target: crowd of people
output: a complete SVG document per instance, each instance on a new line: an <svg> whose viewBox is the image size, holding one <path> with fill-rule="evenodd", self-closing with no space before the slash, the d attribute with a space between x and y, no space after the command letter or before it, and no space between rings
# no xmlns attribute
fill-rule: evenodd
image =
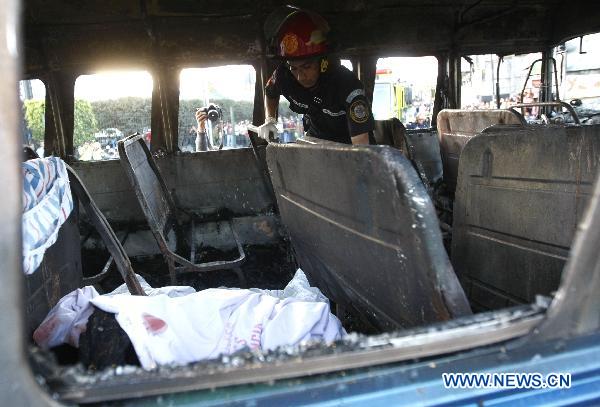
<svg viewBox="0 0 600 407"><path fill-rule="evenodd" d="M224 149L241 148L250 146L250 142L248 136L248 126L252 124L251 120L245 119L234 124L229 121L217 122L208 126L207 132L211 134L209 138L211 149L218 149L222 144ZM303 125L301 116L288 116L286 117L279 117L276 125L279 138L282 143L292 142L303 136ZM182 152L192 152L196 151L197 126L191 126L186 133L180 133L179 147Z"/></svg>
<svg viewBox="0 0 600 407"><path fill-rule="evenodd" d="M415 129L428 128L431 126L433 105L425 102L421 103L417 102L403 109L401 121L405 124L407 129ZM537 93L531 89L525 91L521 102L521 96L518 94L513 94L507 97L500 97L499 109L507 109L517 104L524 103L534 103L538 101ZM481 97L477 97L475 101L468 103L463 102L462 109L471 110L479 110L496 109L498 108L496 100L491 98L487 100ZM535 119L538 115L540 107L534 106L524 108L525 119L530 120Z"/></svg>
<svg viewBox="0 0 600 407"><path fill-rule="evenodd" d="M118 159L119 157L118 151L116 147L111 144L109 144L102 146L100 142L96 141L89 141L91 142L86 142L76 147L75 152L75 158L81 161L93 161L114 159Z"/></svg>
<svg viewBox="0 0 600 407"><path fill-rule="evenodd" d="M252 124L250 120L241 120L234 124L229 121L217 122L211 129L212 137L211 141L213 149L219 148L222 142L224 149L249 147L248 130L248 125ZM116 142L103 145L97 141L91 141L75 147L75 158L82 161L115 159L119 158ZM403 119L407 129L419 129L431 127L432 111L431 103L422 103L409 106L403 113ZM280 142L286 143L294 141L304 135L302 115L278 117L276 126ZM180 135L180 150L186 152L192 152L196 151L197 128L193 125L186 134ZM468 110L497 109L495 100L484 101L480 97L476 102L465 105L462 107ZM506 109L520 102L520 96L515 94L505 98L500 98L500 109ZM538 100L531 90L524 94L523 103L531 103ZM535 117L538 113L538 107L525 108L526 118ZM43 146L38 152L43 156Z"/></svg>
<svg viewBox="0 0 600 407"><path fill-rule="evenodd" d="M528 90L524 93L522 101L520 95L516 94L513 94L508 97L501 97L499 109L507 109L519 103L533 103L539 101L537 96L532 90ZM496 109L498 108L496 99L485 101L479 97L475 102L463 105L463 108L469 110ZM539 107L529 107L525 109L525 113L526 119L530 118L537 117L539 111Z"/></svg>

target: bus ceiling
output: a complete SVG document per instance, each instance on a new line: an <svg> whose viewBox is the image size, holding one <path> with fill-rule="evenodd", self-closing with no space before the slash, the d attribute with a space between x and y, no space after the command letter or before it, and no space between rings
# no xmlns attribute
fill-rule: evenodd
<svg viewBox="0 0 600 407"><path fill-rule="evenodd" d="M85 0L77 7L64 0L52 1L28 0L23 3L25 64L25 73L41 72L45 70L87 66L96 68L127 64L142 65L161 63L182 65L200 63L204 65L221 64L225 62L258 60L264 53L263 22L277 6L273 1L246 2L241 0L207 3L190 1L126 0L111 4L98 0ZM506 54L539 51L557 44L565 38L600 31L600 23L588 9L599 6L582 0L567 2L556 0L504 1L466 1L462 0L421 2L404 0L393 3L381 0L366 2L357 0L324 2L308 0L302 6L320 12L330 23L335 34L339 53L348 57L370 55L422 56L449 53L463 54L492 53Z"/></svg>

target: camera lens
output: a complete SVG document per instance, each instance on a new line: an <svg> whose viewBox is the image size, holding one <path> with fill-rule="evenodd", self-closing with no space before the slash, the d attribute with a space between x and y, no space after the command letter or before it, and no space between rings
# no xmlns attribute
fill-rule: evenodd
<svg viewBox="0 0 600 407"><path fill-rule="evenodd" d="M219 118L219 112L215 109L209 109L207 113L209 120L214 121L218 120Z"/></svg>

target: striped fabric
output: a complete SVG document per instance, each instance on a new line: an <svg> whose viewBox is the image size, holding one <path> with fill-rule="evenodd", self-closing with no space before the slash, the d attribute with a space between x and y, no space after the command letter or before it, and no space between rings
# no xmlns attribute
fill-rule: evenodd
<svg viewBox="0 0 600 407"><path fill-rule="evenodd" d="M23 269L26 274L32 274L41 264L45 252L56 240L59 229L68 217L74 207L65 163L59 158L55 157L28 160L22 164L23 184L23 208L22 223L23 245Z"/></svg>

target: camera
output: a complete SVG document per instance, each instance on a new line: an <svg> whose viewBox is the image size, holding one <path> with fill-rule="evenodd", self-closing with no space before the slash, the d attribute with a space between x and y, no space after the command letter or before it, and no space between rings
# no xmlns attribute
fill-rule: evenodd
<svg viewBox="0 0 600 407"><path fill-rule="evenodd" d="M205 107L199 108L199 110L204 112L207 114L208 118L211 122L214 122L222 118L222 110L219 105L215 104L210 104L209 106Z"/></svg>

